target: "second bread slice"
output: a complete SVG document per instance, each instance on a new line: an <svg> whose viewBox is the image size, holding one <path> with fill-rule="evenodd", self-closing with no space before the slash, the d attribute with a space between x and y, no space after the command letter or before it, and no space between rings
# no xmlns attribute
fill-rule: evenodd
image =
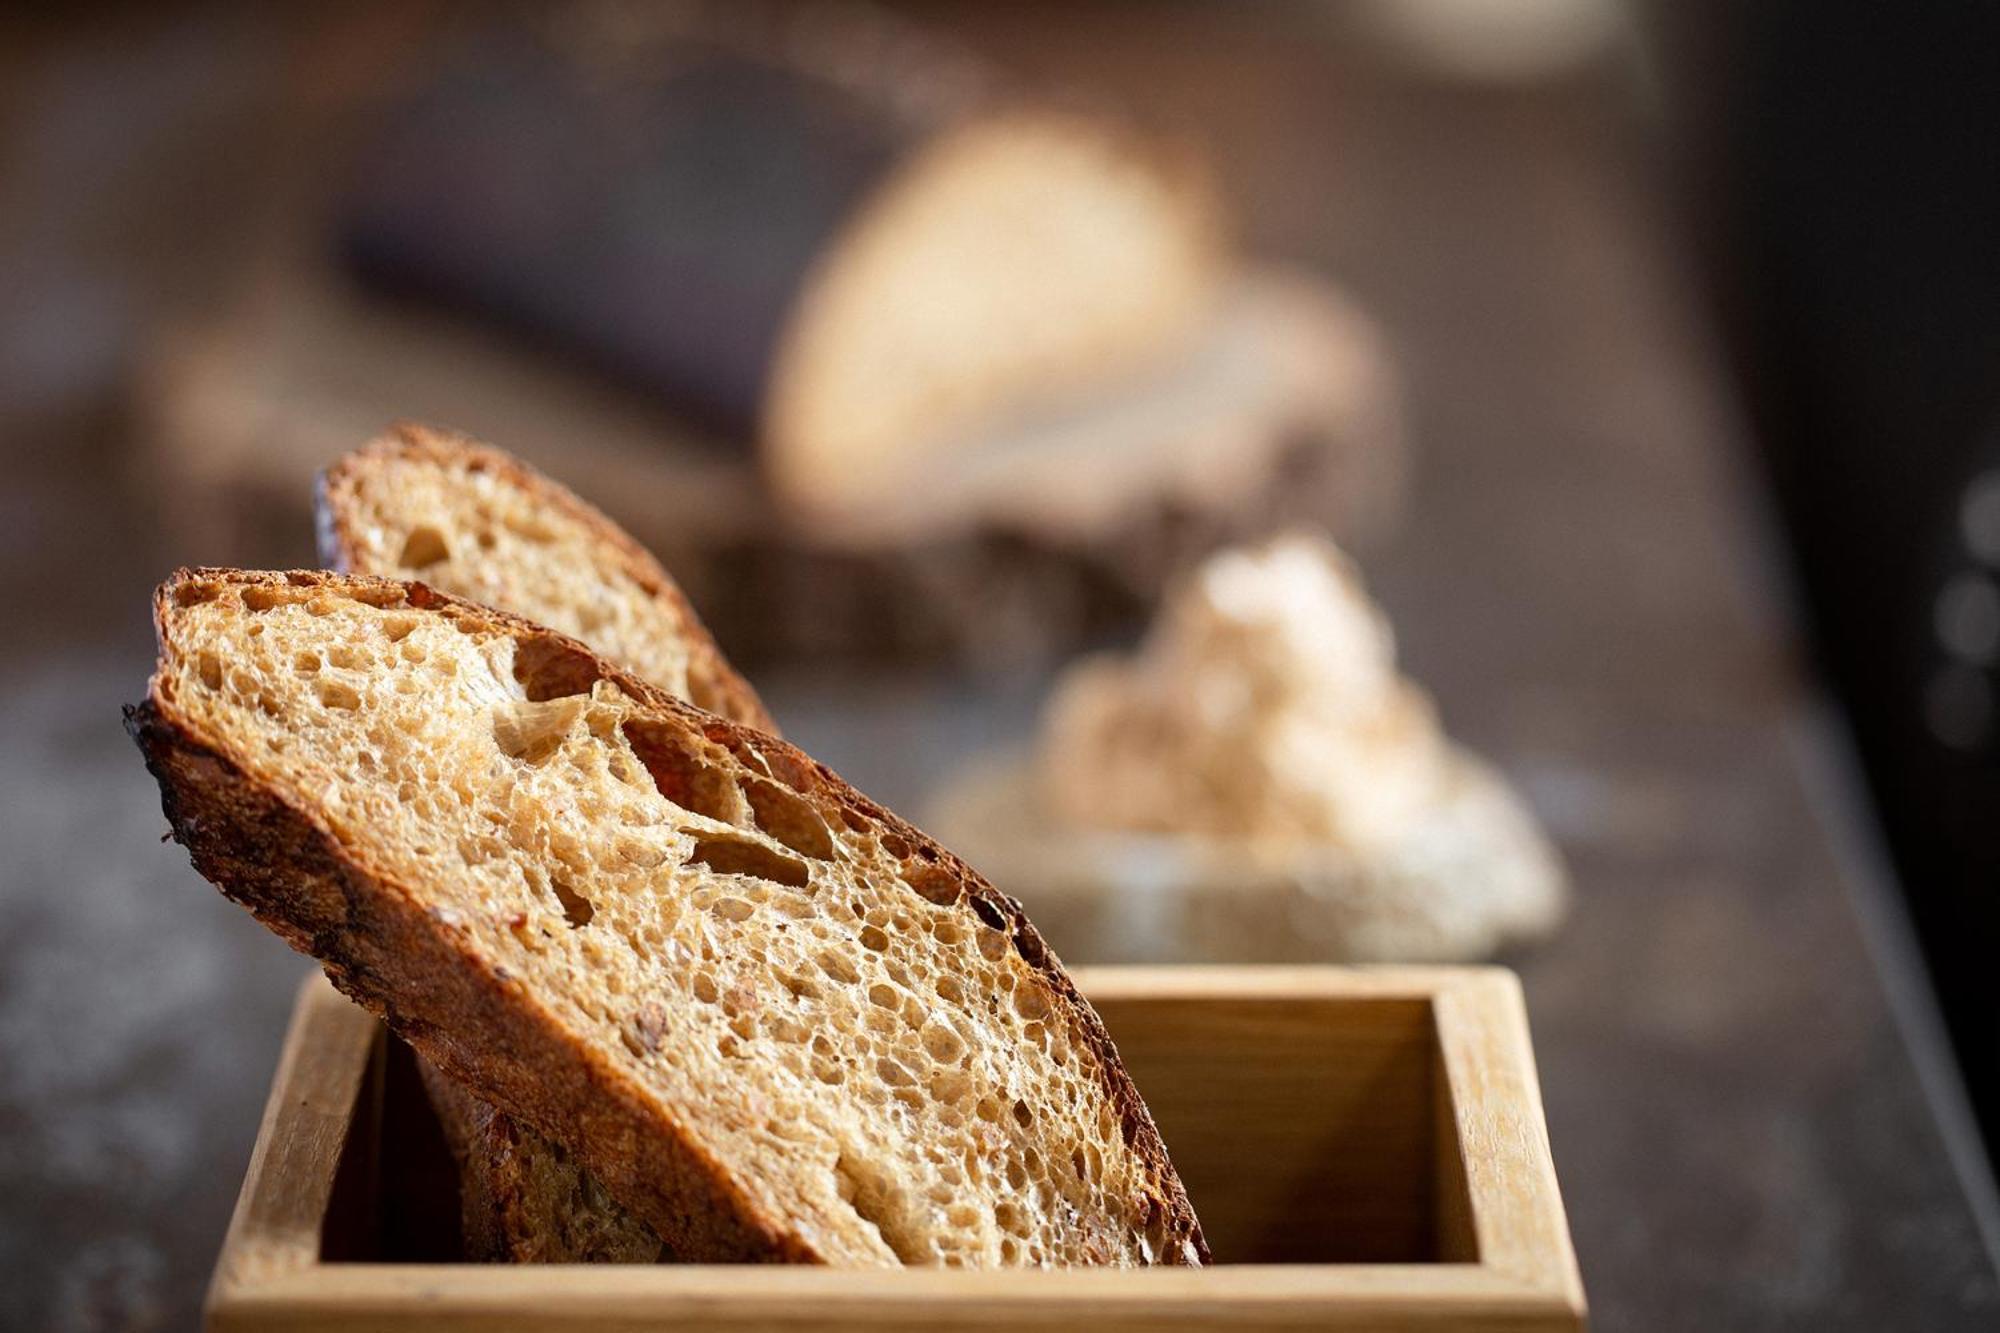
<svg viewBox="0 0 2000 1333"><path fill-rule="evenodd" d="M562 635L413 585L333 575L186 571L156 598L161 665L130 723L195 865L466 1087L567 1147L685 1258L950 1265L1201 1263L1200 1229L1155 1128L1100 1022L1018 908L958 860L785 743L698 711L626 674Z"/></svg>
<svg viewBox="0 0 2000 1333"><path fill-rule="evenodd" d="M777 733L753 689L730 666L671 576L654 557L606 516L562 485L509 454L450 432L405 422L326 469L315 494L321 560L336 571L421 579L433 586L571 633L650 684L753 727ZM452 1090L443 1078L428 1078L432 1103L456 1149L466 1258L485 1262L626 1262L658 1258L661 1247L573 1158L503 1113Z"/></svg>
<svg viewBox="0 0 2000 1333"><path fill-rule="evenodd" d="M511 455L446 430L400 422L380 438L334 463L319 479L315 508L321 560L336 571L422 581L441 590L502 609L576 637L648 682L713 713L768 731L772 723L752 688L729 665L680 589L655 557L595 507Z"/></svg>

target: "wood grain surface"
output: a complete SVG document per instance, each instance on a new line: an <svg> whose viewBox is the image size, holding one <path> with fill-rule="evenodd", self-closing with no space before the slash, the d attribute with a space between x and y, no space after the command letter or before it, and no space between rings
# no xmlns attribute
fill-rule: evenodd
<svg viewBox="0 0 2000 1333"><path fill-rule="evenodd" d="M1512 975L1492 968L1103 968L1078 974L1144 1085L1217 1238L1217 1265L1202 1271L895 1272L681 1265L512 1266L419 1264L382 1237L402 1213L427 1210L408 1197L405 1173L383 1173L375 1148L424 1136L381 1106L420 1107L384 1091L383 1030L316 976L302 985L258 1143L209 1297L208 1326L215 1330L483 1329L684 1328L774 1329L1273 1328L1568 1330L1582 1328L1583 1297L1548 1149L1521 993ZM327 1262L335 1250L363 1262Z"/></svg>

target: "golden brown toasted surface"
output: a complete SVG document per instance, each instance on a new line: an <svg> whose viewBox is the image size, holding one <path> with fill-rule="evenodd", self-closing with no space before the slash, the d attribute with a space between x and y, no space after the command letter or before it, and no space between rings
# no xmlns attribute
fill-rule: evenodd
<svg viewBox="0 0 2000 1333"><path fill-rule="evenodd" d="M730 666L674 581L654 557L601 512L563 486L510 455L453 433L401 422L379 439L340 459L320 476L315 504L321 560L334 570L422 581L432 587L525 617L583 640L634 674L705 709L766 731L773 727L753 689Z"/></svg>
<svg viewBox="0 0 2000 1333"><path fill-rule="evenodd" d="M472 1092L565 1146L684 1258L964 1265L1201 1262L1201 1233L1152 1123L1101 1025L1016 904L929 840L784 742L690 708L558 634L417 585L316 573L183 572L162 587L154 604L163 655L147 701L129 719L194 863Z"/></svg>

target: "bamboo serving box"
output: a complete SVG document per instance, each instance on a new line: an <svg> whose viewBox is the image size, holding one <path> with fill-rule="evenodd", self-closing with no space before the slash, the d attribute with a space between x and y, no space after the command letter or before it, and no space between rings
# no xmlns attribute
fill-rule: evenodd
<svg viewBox="0 0 2000 1333"><path fill-rule="evenodd" d="M870 1271L734 1266L496 1266L459 1263L454 1175L407 1049L316 975L301 989L255 1149L207 1300L208 1327L216 1331L690 1329L1172 1329L1569 1330L1584 1327L1585 1303L1554 1171L1518 982L1502 968L1080 968L1076 979L1104 1018L1155 1116L1204 1224L1217 1264L1205 1270L998 1272Z"/></svg>

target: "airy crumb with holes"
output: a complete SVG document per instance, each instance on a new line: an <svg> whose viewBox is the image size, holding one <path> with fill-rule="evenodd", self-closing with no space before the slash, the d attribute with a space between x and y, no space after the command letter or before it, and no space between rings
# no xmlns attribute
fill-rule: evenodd
<svg viewBox="0 0 2000 1333"><path fill-rule="evenodd" d="M729 665L671 576L636 541L567 488L503 451L433 428L405 422L329 467L315 495L323 560L334 569L411 578L581 636L616 664L670 693L761 730L776 732L753 689ZM447 1080L432 1078L432 1102L449 1135L466 1147L459 1157L466 1257L477 1260L614 1261L631 1257L630 1234L646 1231L568 1153L473 1097L436 1095ZM628 844L621 853L656 865L664 854ZM574 897L564 902L572 917L593 910ZM581 1218L578 1209L596 1209L603 1217Z"/></svg>
<svg viewBox="0 0 2000 1333"><path fill-rule="evenodd" d="M1200 1263L1200 1230L1151 1120L1098 1020L1018 908L949 854L785 743L693 709L549 630L412 585L336 575L189 571L165 584L155 602L162 656L148 700L129 717L177 833L201 869L472 1091L564 1146L684 1258L950 1265Z"/></svg>

